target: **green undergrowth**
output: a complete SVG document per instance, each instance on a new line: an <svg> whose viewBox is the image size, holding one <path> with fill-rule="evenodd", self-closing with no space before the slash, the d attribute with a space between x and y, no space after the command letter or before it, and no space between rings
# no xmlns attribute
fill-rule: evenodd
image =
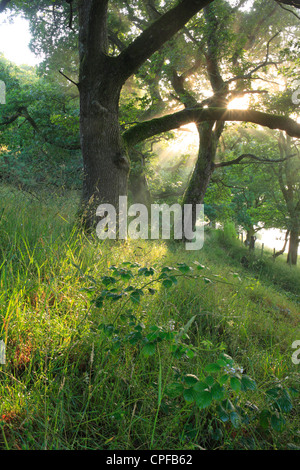
<svg viewBox="0 0 300 470"><path fill-rule="evenodd" d="M40 199L2 187L0 238L0 337L6 344L6 363L0 366L0 448L32 450L85 449L111 450L166 449L297 449L300 445L299 424L299 365L292 362L293 342L300 340L298 290L286 289L286 285L246 268L240 263L238 246L225 247L215 234L207 234L203 250L188 253L180 243L144 241L103 242L83 234L73 227L78 198L73 192L63 199L53 196Z"/></svg>

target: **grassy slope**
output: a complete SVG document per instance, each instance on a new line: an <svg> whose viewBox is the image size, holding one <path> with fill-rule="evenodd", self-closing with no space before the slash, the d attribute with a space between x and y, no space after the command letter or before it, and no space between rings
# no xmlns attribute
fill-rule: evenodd
<svg viewBox="0 0 300 470"><path fill-rule="evenodd" d="M300 338L299 323L299 268L291 269L278 259L274 265L267 257L245 270L240 262L243 248L234 244L225 244L213 233L207 237L204 248L199 252L187 252L178 244L139 241L109 244L86 238L74 230L73 225L76 197L72 195L62 202L54 197L38 200L6 188L1 188L2 212L0 231L0 286L0 337L7 343L7 364L0 367L0 449L127 449L236 449L249 447L259 449L288 448L291 444L299 446L299 398L294 398L292 411L285 416L286 424L283 431L275 432L273 428L262 429L257 418L259 411L267 406L265 391L279 383L299 389L299 366L291 363L292 343ZM251 420L237 429L229 422L223 423L218 417L215 404L202 410L182 397L172 398L166 393L168 384L173 383L177 374L194 374L203 379L205 365L216 360L222 350L230 355L257 384L257 391L246 392L228 391L231 401L237 400ZM144 295L140 304L129 306L128 302L105 302L101 309L91 305L87 288L105 274L110 274L109 267L129 260L158 270L163 266L175 266L179 262L194 266L195 259L206 267L198 273L214 282L207 283L200 279L180 279L177 285L167 289L159 285L154 295ZM123 345L113 353L113 338L105 335L101 324L116 321L121 338L142 328L146 333L152 325L179 330L195 315L187 340L197 350L195 356L174 358L166 341L159 343L153 355L147 357L142 354L138 343ZM142 279L135 276L130 282L139 287Z"/></svg>

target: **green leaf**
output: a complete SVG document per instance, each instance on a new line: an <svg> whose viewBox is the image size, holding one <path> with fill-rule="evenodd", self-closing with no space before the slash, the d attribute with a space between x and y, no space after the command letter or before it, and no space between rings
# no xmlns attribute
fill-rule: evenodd
<svg viewBox="0 0 300 470"><path fill-rule="evenodd" d="M132 291L130 295L130 300L134 303L140 304L140 299L142 295L144 295L143 291L140 289L136 289Z"/></svg>
<svg viewBox="0 0 300 470"><path fill-rule="evenodd" d="M134 277L132 273L129 271L123 271L125 272L121 272L121 278L125 280L129 280Z"/></svg>
<svg viewBox="0 0 300 470"><path fill-rule="evenodd" d="M222 402L222 404L223 408L227 411L235 411L235 408L231 401L232 400L227 399Z"/></svg>
<svg viewBox="0 0 300 470"><path fill-rule="evenodd" d="M172 267L166 266L162 268L161 271L163 273L168 273L174 271L174 268Z"/></svg>
<svg viewBox="0 0 300 470"><path fill-rule="evenodd" d="M222 367L220 368L223 368L227 366L227 362L223 359L219 359L215 362L220 366Z"/></svg>
<svg viewBox="0 0 300 470"><path fill-rule="evenodd" d="M223 406L219 405L217 408L217 412L221 421L225 423L226 422L229 420L229 413L225 410Z"/></svg>
<svg viewBox="0 0 300 470"><path fill-rule="evenodd" d="M228 381L229 377L229 375L225 374L224 376L223 374L219 380L220 384L223 385Z"/></svg>
<svg viewBox="0 0 300 470"><path fill-rule="evenodd" d="M191 403L194 401L195 401L195 395L196 395L194 390L192 389L194 388L187 388L189 389L185 389L183 393L183 396L186 402Z"/></svg>
<svg viewBox="0 0 300 470"><path fill-rule="evenodd" d="M239 392L241 389L241 381L236 377L231 377L230 380L230 385L233 390L237 392Z"/></svg>
<svg viewBox="0 0 300 470"><path fill-rule="evenodd" d="M197 266L197 270L201 270L205 269L205 266L201 264L197 261L192 262Z"/></svg>
<svg viewBox="0 0 300 470"><path fill-rule="evenodd" d="M196 383L193 387L196 392L201 392L208 389L208 387L207 383L203 382L200 382L200 381Z"/></svg>
<svg viewBox="0 0 300 470"><path fill-rule="evenodd" d="M285 422L284 418L281 416L276 414L272 414L271 419L271 425L274 430L278 432L282 432L284 428Z"/></svg>
<svg viewBox="0 0 300 470"><path fill-rule="evenodd" d="M218 400L222 400L224 397L224 392L225 390L223 386L221 386L217 383L216 383L212 386L211 391L213 399Z"/></svg>
<svg viewBox="0 0 300 470"><path fill-rule="evenodd" d="M234 362L234 361L230 356L225 353L222 353L220 356L220 358L224 360L226 362L226 366L231 365L229 366L233 366Z"/></svg>
<svg viewBox="0 0 300 470"><path fill-rule="evenodd" d="M243 375L241 379L241 386L242 391L251 390L256 390L256 382L248 376L247 375Z"/></svg>
<svg viewBox="0 0 300 470"><path fill-rule="evenodd" d="M215 379L211 376L209 376L205 378L205 382L210 386L213 386L215 382Z"/></svg>
<svg viewBox="0 0 300 470"><path fill-rule="evenodd" d="M237 412L233 411L234 412L231 412L229 416L230 416L230 420L232 424L236 429L240 426L241 422L241 418L239 414Z"/></svg>
<svg viewBox="0 0 300 470"><path fill-rule="evenodd" d="M278 397L280 390L281 392L281 387L274 387L274 388L267 390L266 393L268 396L274 399L276 399Z"/></svg>
<svg viewBox="0 0 300 470"><path fill-rule="evenodd" d="M162 282L163 286L167 288L169 288L173 286L173 284L172 280L167 278L168 279L164 279Z"/></svg>
<svg viewBox="0 0 300 470"><path fill-rule="evenodd" d="M276 400L276 403L281 411L284 413L288 413L292 410L293 406L290 395L289 394L287 391L288 390L283 390L282 396Z"/></svg>
<svg viewBox="0 0 300 470"><path fill-rule="evenodd" d="M142 350L142 354L146 357L148 357L154 355L156 350L156 344L150 342L145 345Z"/></svg>
<svg viewBox="0 0 300 470"><path fill-rule="evenodd" d="M186 352L186 356L190 359L192 359L195 355L194 351L191 349L187 349Z"/></svg>
<svg viewBox="0 0 300 470"><path fill-rule="evenodd" d="M148 277L154 275L154 271L153 268L151 268L143 267L138 270L138 274L141 275L145 275L143 276Z"/></svg>
<svg viewBox="0 0 300 470"><path fill-rule="evenodd" d="M195 320L196 319L196 315L192 317L191 317L189 321L186 324L181 330L176 337L176 341L178 341L182 336L186 334Z"/></svg>
<svg viewBox="0 0 300 470"><path fill-rule="evenodd" d="M118 281L113 277L109 276L106 276L102 277L102 283L106 286L111 285L109 284L114 284Z"/></svg>
<svg viewBox="0 0 300 470"><path fill-rule="evenodd" d="M204 390L205 391L198 392L195 399L197 406L201 409L207 408L211 404L212 400L212 393L208 391Z"/></svg>
<svg viewBox="0 0 300 470"><path fill-rule="evenodd" d="M178 279L174 276L170 276L170 278L175 286L176 285L178 284Z"/></svg>
<svg viewBox="0 0 300 470"><path fill-rule="evenodd" d="M186 273L192 270L191 269L188 265L187 265L184 263L177 263L178 269L181 272L185 274Z"/></svg>

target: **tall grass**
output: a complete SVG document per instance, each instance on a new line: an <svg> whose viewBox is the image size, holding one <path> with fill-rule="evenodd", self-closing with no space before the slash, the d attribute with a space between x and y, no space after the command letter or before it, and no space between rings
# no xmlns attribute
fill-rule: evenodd
<svg viewBox="0 0 300 470"><path fill-rule="evenodd" d="M6 343L6 364L0 367L0 449L196 449L284 448L300 445L297 433L299 406L296 398L292 412L287 415L285 429L278 433L271 427L262 430L255 409L262 410L266 405L265 390L278 384L299 389L299 367L291 362L292 342L299 338L299 303L284 291L286 285L273 284L271 276L266 282L239 264L238 248L226 248L212 235L207 237L204 248L199 252L187 252L178 243L153 242L140 240L106 243L85 235L75 228L74 221L77 204L77 195L70 193L68 198L36 198L6 187L1 189L0 262L0 337ZM253 406L253 418L247 427L236 428L227 422L219 421L215 406L200 409L180 397L174 399L167 394L168 387L179 374L191 374L201 377L206 365L216 360L221 352L228 354L257 382L257 390L245 395L232 392L232 399L239 399L243 407ZM167 290L160 285L137 304L105 301L102 307L91 302L91 285L101 286L101 278L111 273L109 268L129 262L151 267L158 272L163 266L175 266L180 262L194 267L194 260L204 266L205 279L180 278L177 284ZM116 325L121 339L156 326L167 331L179 331L195 316L186 340L196 350L196 355L175 357L166 341L157 343L155 353L148 356L142 353L138 343L127 342L115 348L116 336L108 334L103 325ZM129 281L141 288L140 277Z"/></svg>

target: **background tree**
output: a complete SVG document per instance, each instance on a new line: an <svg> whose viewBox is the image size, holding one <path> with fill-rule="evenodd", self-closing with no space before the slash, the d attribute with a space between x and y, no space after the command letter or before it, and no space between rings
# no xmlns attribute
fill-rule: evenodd
<svg viewBox="0 0 300 470"><path fill-rule="evenodd" d="M139 71L144 64L185 26L191 18L212 2L196 0L186 0L167 6L160 2L150 4L143 2L138 3L137 11L130 2L124 22L128 26L124 49L119 36L119 23L115 22L114 7L109 10L110 3L106 0L99 2L90 0L74 2L71 15L70 3L50 2L8 2L12 8L20 9L30 18L44 18L48 22L51 18L51 40L54 48L75 32L78 24L79 32L79 70L78 79L69 77L71 82L78 88L80 96L80 125L81 147L84 165L83 201L86 211L84 217L86 224L90 225L95 220L95 209L99 202L109 202L117 206L119 195L127 194L127 182L130 165L128 153L130 146L159 133L178 127L187 122L210 122L211 131L203 132L205 137L213 130L213 122L231 120L248 121L287 131L291 135L300 136L299 126L291 120L281 116L270 116L260 112L233 110L228 111L224 108L216 107L216 103L211 103L208 109L189 107L182 111L157 119L131 126L122 136L119 115L120 94L127 80ZM153 6L158 14L152 15L151 22L145 29L141 26L142 32L137 34L136 29L131 28L133 15L137 23L146 10L148 14ZM36 31L36 49L38 44L43 44L43 40L47 33L39 38ZM64 18L64 32L58 17ZM206 167L210 176L211 161Z"/></svg>

